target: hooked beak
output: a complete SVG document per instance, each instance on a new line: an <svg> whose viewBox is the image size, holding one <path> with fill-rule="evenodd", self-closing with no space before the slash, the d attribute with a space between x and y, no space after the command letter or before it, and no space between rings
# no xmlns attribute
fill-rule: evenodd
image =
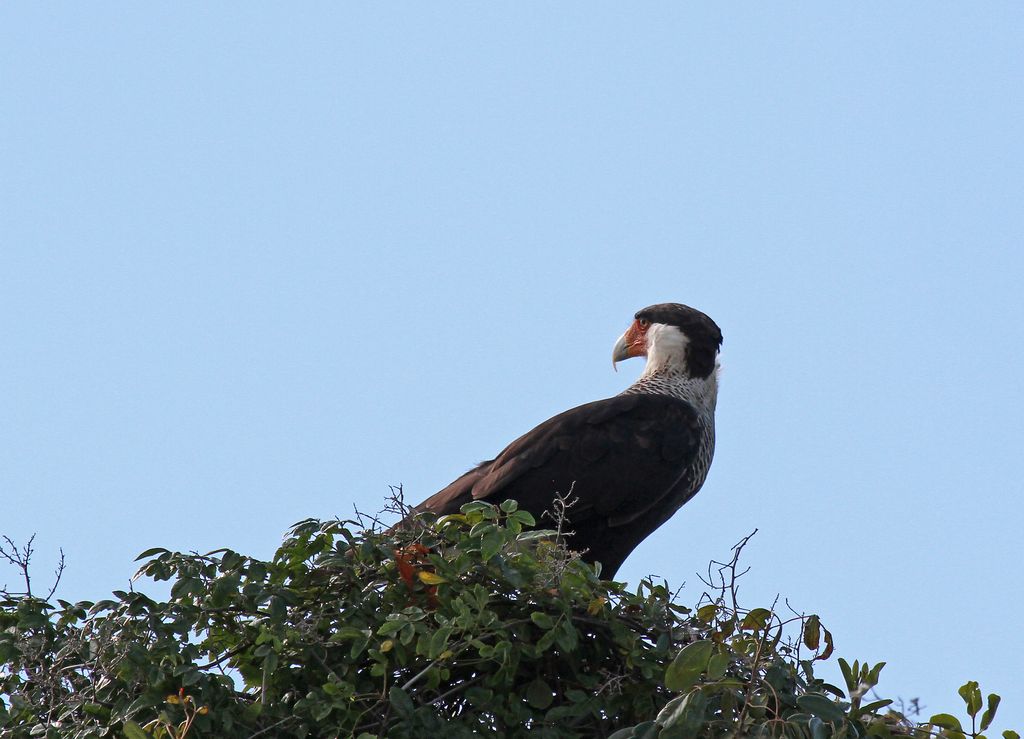
<svg viewBox="0 0 1024 739"><path fill-rule="evenodd" d="M620 337L613 348L613 354L612 358L613 362L613 369L617 370L616 364L630 357L629 350L629 346L628 331Z"/></svg>
<svg viewBox="0 0 1024 739"><path fill-rule="evenodd" d="M635 321L630 327L618 340L613 349L613 368L617 369L615 366L617 362L633 357L640 356L646 356L646 343L645 328L642 327Z"/></svg>

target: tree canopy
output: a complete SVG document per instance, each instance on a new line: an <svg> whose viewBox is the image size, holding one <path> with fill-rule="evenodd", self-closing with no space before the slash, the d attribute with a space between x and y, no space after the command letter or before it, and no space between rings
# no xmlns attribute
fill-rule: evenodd
<svg viewBox="0 0 1024 739"><path fill-rule="evenodd" d="M0 603L0 733L4 737L348 737L499 736L649 738L691 737L981 737L991 724L1000 700L970 681L961 688L964 720L942 712L919 724L905 707L876 693L882 665L838 659L844 685L831 685L815 673L820 663L833 657L833 637L817 615L741 606L735 597L741 541L728 561L711 565L700 602L684 606L667 583L645 579L634 587L600 579L598 570L567 549L560 527L538 530L531 515L509 500L498 506L473 502L451 516L417 515L390 532L372 518L299 522L269 562L224 549L203 554L151 549L141 554L139 576L170 582L169 598L160 601L134 590L114 592L110 600L72 602L31 594L28 571L31 549L8 546L2 553L25 575L26 593L3 592Z"/></svg>

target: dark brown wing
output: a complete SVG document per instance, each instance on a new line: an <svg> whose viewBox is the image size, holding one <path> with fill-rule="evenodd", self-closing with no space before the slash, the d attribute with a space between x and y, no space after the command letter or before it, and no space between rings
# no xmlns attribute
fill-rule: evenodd
<svg viewBox="0 0 1024 739"><path fill-rule="evenodd" d="M570 512L570 522L577 534L570 547L591 550L590 559L603 560L607 577L609 561L626 548L625 555L696 492L699 482L689 478L703 433L696 411L689 403L665 396L634 394L588 403L555 416L513 442L493 460L483 463L416 507L442 514L456 512L463 504L477 499L498 503L511 497L537 518L551 508L554 495L571 491L578 501ZM610 546L617 551L614 557L597 555ZM606 542L608 536L617 537L617 542Z"/></svg>

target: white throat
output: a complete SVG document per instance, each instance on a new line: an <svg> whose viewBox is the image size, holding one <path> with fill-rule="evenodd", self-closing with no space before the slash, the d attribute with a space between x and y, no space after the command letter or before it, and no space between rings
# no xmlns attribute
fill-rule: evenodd
<svg viewBox="0 0 1024 739"><path fill-rule="evenodd" d="M719 363L716 356L715 369L706 377L692 377L687 366L685 352L689 340L683 333L673 326L652 323L647 334L647 361L644 370L635 383L625 390L624 394L636 392L667 395L687 401L706 413L713 415L717 400Z"/></svg>
<svg viewBox="0 0 1024 739"><path fill-rule="evenodd" d="M689 340L684 334L673 326L661 324L652 324L647 332L647 362L642 377L647 375L662 374L676 370L683 374L687 373L685 353Z"/></svg>

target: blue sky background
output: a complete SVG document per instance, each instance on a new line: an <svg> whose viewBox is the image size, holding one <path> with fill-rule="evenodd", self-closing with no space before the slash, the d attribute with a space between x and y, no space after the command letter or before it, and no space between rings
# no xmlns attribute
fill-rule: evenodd
<svg viewBox="0 0 1024 739"><path fill-rule="evenodd" d="M998 726L1024 728L1022 534L1024 190L1024 7L1017 3L557 4L3 4L0 14L0 531L21 540L37 531L39 578L63 546L69 562L60 596L94 599L127 583L136 553L153 545L201 551L223 546L267 557L296 520L377 509L392 483L419 501L544 418L574 405L618 392L642 369L636 360L611 372L610 348L638 308L660 301L683 301L711 314L725 331L716 460L703 492L634 553L619 574L630 582L654 572L700 596L697 572L757 526L742 597L753 608L780 594L801 610L820 613L847 659L887 660L881 690L963 715L955 688L970 678L1005 697Z"/></svg>

